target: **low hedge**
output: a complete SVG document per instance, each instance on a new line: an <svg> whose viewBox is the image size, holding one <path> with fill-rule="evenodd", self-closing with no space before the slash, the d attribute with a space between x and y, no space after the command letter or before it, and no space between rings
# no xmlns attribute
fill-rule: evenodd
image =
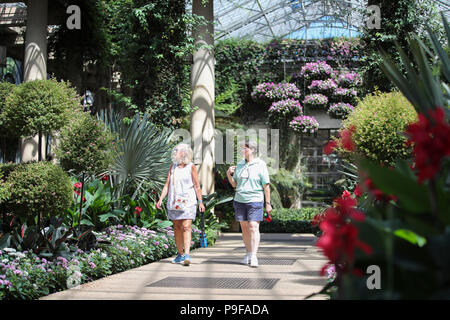
<svg viewBox="0 0 450 320"><path fill-rule="evenodd" d="M312 208L290 209L284 208L282 209L274 209L271 214L272 220L268 222L264 220L260 226L260 232L265 233L312 233L316 234L318 230L317 226L312 226L311 222L315 215L324 210L320 208Z"/></svg>

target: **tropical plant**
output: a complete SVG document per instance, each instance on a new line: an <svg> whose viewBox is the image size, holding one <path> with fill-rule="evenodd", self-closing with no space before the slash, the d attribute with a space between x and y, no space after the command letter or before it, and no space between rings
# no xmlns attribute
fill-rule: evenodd
<svg viewBox="0 0 450 320"><path fill-rule="evenodd" d="M112 184L116 186L114 196L115 200L130 194L132 201L140 195L156 190L160 190L165 182L170 165L170 155L172 146L170 141L171 135L171 131L167 129L159 129L149 121L149 117L146 113L142 118L136 114L129 125L122 122L120 116L115 113L108 113L104 112L98 116L112 132L116 134L119 153L111 167L105 173L113 178Z"/></svg>

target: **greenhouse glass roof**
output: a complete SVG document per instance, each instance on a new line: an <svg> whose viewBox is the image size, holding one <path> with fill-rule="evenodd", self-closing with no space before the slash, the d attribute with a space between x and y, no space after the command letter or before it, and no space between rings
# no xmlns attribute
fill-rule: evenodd
<svg viewBox="0 0 450 320"><path fill-rule="evenodd" d="M352 37L357 36L363 21L363 12L367 5L367 0L214 0L215 27L215 39L236 38L247 38L263 42L275 38L317 39L341 36ZM450 19L450 0L435 0L438 11L444 12Z"/></svg>

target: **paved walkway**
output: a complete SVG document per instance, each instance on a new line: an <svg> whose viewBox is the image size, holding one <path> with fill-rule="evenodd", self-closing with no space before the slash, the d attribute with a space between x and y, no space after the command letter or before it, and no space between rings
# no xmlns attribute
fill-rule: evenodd
<svg viewBox="0 0 450 320"><path fill-rule="evenodd" d="M319 276L318 271L327 260L314 245L316 237L311 234L261 234L261 243L258 255L260 264L259 268L253 268L239 264L245 252L240 233L222 233L215 245L205 248L196 249L191 252L192 264L188 267L169 263L174 258L169 258L110 276L64 291L41 298L43 300L58 300L75 299L98 300L110 299L141 300L209 300L255 300L259 299L268 300L302 299L312 293L319 291L325 283L325 279ZM325 296L316 296L315 299L323 299Z"/></svg>

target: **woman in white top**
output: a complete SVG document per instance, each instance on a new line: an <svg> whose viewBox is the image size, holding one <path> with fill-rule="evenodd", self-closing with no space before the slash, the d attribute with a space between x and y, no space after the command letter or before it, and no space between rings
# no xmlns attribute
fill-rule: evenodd
<svg viewBox="0 0 450 320"><path fill-rule="evenodd" d="M168 176L160 197L156 205L157 209L161 209L163 199L168 194L167 206L169 219L173 221L174 227L174 233L178 254L172 263L181 263L184 265L189 265L191 261L190 255L191 237L191 225L196 216L197 202L197 198L199 203L199 211L204 212L205 208L202 202L202 193L198 179L198 173L196 168L192 161L192 149L186 144L178 144L174 149L172 153L172 164L169 170Z"/></svg>

